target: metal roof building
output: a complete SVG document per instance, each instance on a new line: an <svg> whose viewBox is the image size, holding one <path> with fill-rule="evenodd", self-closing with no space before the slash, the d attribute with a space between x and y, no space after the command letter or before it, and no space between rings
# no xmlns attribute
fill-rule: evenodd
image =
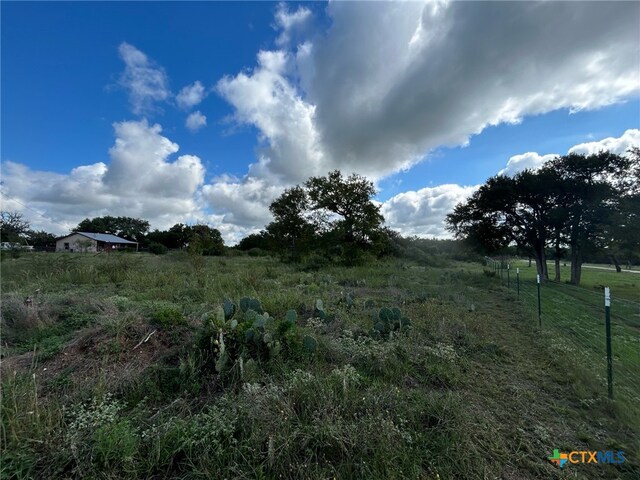
<svg viewBox="0 0 640 480"><path fill-rule="evenodd" d="M127 240L111 234L86 232L74 232L66 236L56 239L56 251L61 252L90 252L94 253L116 249L124 248L135 245L137 250L138 243L133 241Z"/></svg>
<svg viewBox="0 0 640 480"><path fill-rule="evenodd" d="M137 242L130 241L117 236L111 234L101 233L79 232L74 232L87 237L97 241L111 243L133 244L137 244Z"/></svg>

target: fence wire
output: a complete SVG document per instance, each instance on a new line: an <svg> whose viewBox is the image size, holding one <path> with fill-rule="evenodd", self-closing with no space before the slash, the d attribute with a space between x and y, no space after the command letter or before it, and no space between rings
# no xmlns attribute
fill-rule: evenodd
<svg viewBox="0 0 640 480"><path fill-rule="evenodd" d="M521 275L517 273L518 267L507 268L506 263L486 257L487 267L495 272L501 284L514 293L514 299L528 308L537 324L539 307L541 328L548 335L550 347L572 355L602 386L605 395L608 389L604 286L596 286L597 291L569 284L551 281L540 282L540 307L538 301L538 284L536 279L523 278L522 272L525 268L520 267ZM612 357L612 384L614 400L622 400L627 404L640 408L640 303L630 299L616 297L616 290L612 287L610 314ZM527 278L531 270L527 268Z"/></svg>

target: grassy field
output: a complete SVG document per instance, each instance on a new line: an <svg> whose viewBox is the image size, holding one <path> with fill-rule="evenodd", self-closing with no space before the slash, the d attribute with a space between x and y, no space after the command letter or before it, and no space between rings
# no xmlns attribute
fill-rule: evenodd
<svg viewBox="0 0 640 480"><path fill-rule="evenodd" d="M2 262L2 478L416 478L431 479L638 478L640 429L627 402L608 400L601 380L583 360L582 354L568 339L538 330L536 309L509 289L478 264L453 263L444 268L423 267L397 260L356 268L331 267L310 273L270 258L233 257L205 258L176 253L164 256L32 254ZM569 465L560 471L547 460L554 450L625 450L627 461L621 465ZM253 297L252 310L268 312L269 316L238 310L231 316L230 302L246 307L243 297ZM396 331L380 320L394 314L411 320ZM629 283L627 301L633 302L634 287Z"/></svg>
<svg viewBox="0 0 640 480"><path fill-rule="evenodd" d="M602 383L606 385L606 347L604 301L604 286L609 287L611 295L611 316L614 393L622 410L629 415L629 422L640 427L640 274L625 272L617 273L613 270L604 270L605 265L598 268L584 268L581 285L577 287L563 282L545 282L541 287L542 321L544 330L553 332L554 338L563 349L573 349L575 353ZM537 287L535 283L535 268L527 267L525 261L519 264L521 273L521 298L537 316ZM562 266L561 278L569 279L569 267ZM501 284L506 284L504 273ZM511 287L515 289L515 282L511 282Z"/></svg>

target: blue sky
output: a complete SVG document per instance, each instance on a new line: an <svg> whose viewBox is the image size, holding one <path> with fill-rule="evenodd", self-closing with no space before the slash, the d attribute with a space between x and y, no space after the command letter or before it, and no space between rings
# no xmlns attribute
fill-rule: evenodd
<svg viewBox="0 0 640 480"><path fill-rule="evenodd" d="M401 5L388 3L150 2L62 3L2 2L2 116L3 208L22 210L35 226L61 233L86 216L117 214L148 218L154 227L165 228L173 223L203 221L219 228L230 243L270 222L268 204L282 189L335 168L360 173L375 180L388 224L409 235L444 236L443 216L479 184L510 165L506 172L538 165L545 154L565 154L574 146L584 153L601 146L621 150L640 140L640 90L639 4L600 5L568 2L536 8L531 4L416 2ZM181 101L181 89L196 85L201 89L192 102ZM186 126L189 115L196 124L206 118L206 125Z"/></svg>

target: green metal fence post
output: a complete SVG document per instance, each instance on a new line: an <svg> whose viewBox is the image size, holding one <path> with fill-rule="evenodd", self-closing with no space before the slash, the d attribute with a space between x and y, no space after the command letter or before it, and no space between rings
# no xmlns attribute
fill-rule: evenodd
<svg viewBox="0 0 640 480"><path fill-rule="evenodd" d="M610 310L611 300L609 287L605 287L604 291L605 293L605 318L606 340L607 362L608 397L613 400L613 388L612 355L611 332Z"/></svg>
<svg viewBox="0 0 640 480"><path fill-rule="evenodd" d="M510 265L508 262L507 267L507 287L510 288Z"/></svg>
<svg viewBox="0 0 640 480"><path fill-rule="evenodd" d="M519 299L520 286L519 277L520 270L519 272L519 267L518 266L516 274L517 290L517 295Z"/></svg>
<svg viewBox="0 0 640 480"><path fill-rule="evenodd" d="M538 305L538 310L539 324L540 329L541 327L541 297L540 286L541 288L540 281L540 276L538 273L537 278L537 285Z"/></svg>

